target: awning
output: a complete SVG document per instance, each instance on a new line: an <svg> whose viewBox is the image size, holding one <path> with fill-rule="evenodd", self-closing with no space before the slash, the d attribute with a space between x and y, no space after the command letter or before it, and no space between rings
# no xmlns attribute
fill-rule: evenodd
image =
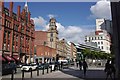
<svg viewBox="0 0 120 80"><path fill-rule="evenodd" d="M1 54L0 57L0 61L6 61L2 56Z"/></svg>
<svg viewBox="0 0 120 80"><path fill-rule="evenodd" d="M18 61L19 61L19 56L15 55L13 55L13 58Z"/></svg>
<svg viewBox="0 0 120 80"><path fill-rule="evenodd" d="M9 61L15 61L13 58L8 55L4 55L5 58Z"/></svg>

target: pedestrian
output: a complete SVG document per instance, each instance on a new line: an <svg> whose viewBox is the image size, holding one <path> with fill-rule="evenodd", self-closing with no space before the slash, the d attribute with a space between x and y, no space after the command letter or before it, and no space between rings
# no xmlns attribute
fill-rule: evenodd
<svg viewBox="0 0 120 80"><path fill-rule="evenodd" d="M61 60L61 69L63 69L63 62Z"/></svg>
<svg viewBox="0 0 120 80"><path fill-rule="evenodd" d="M78 67L79 63L78 59L76 63L77 69Z"/></svg>
<svg viewBox="0 0 120 80"><path fill-rule="evenodd" d="M115 66L114 59L112 59L111 64L112 73L114 80L115 80L116 71Z"/></svg>
<svg viewBox="0 0 120 80"><path fill-rule="evenodd" d="M107 80L110 75L111 80L112 78L112 70L110 62L110 60L107 60L107 63L105 65L105 69L104 70L106 74L106 80Z"/></svg>
<svg viewBox="0 0 120 80"><path fill-rule="evenodd" d="M84 58L83 62L82 67L83 65L84 77L86 76L86 72L88 67L87 63Z"/></svg>
<svg viewBox="0 0 120 80"><path fill-rule="evenodd" d="M79 67L81 71L82 69L82 63L80 59L79 61Z"/></svg>

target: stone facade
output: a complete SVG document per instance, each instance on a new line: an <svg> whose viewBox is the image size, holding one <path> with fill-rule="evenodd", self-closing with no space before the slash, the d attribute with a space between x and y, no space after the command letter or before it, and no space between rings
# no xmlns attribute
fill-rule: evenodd
<svg viewBox="0 0 120 80"><path fill-rule="evenodd" d="M49 27L47 36L48 38L48 46L52 48L56 49L58 40L58 33L56 24L56 20L53 18L51 18L49 22Z"/></svg>

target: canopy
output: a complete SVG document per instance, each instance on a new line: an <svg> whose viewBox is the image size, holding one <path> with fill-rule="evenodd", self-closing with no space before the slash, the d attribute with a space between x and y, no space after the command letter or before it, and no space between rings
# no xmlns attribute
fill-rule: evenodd
<svg viewBox="0 0 120 80"><path fill-rule="evenodd" d="M15 61L13 58L8 55L4 55L5 58L9 61Z"/></svg>
<svg viewBox="0 0 120 80"><path fill-rule="evenodd" d="M15 60L19 61L19 56L15 55L13 57Z"/></svg>

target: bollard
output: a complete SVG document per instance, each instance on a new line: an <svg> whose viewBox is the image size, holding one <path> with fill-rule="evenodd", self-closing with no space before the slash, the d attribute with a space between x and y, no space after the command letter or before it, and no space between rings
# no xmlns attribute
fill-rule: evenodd
<svg viewBox="0 0 120 80"><path fill-rule="evenodd" d="M32 68L30 68L31 76L32 79Z"/></svg>
<svg viewBox="0 0 120 80"><path fill-rule="evenodd" d="M14 70L12 70L11 80L15 79L14 78Z"/></svg>
<svg viewBox="0 0 120 80"><path fill-rule="evenodd" d="M57 71L58 69L58 63L57 65Z"/></svg>
<svg viewBox="0 0 120 80"><path fill-rule="evenodd" d="M49 71L49 67L47 67L47 74Z"/></svg>
<svg viewBox="0 0 120 80"><path fill-rule="evenodd" d="M60 70L60 64L58 67L58 70Z"/></svg>
<svg viewBox="0 0 120 80"><path fill-rule="evenodd" d="M24 68L22 71L22 80L24 80Z"/></svg>
<svg viewBox="0 0 120 80"><path fill-rule="evenodd" d="M37 68L37 76L39 76L39 68Z"/></svg>
<svg viewBox="0 0 120 80"><path fill-rule="evenodd" d="M52 66L50 66L50 70L51 68L50 72L52 72Z"/></svg>
<svg viewBox="0 0 120 80"><path fill-rule="evenodd" d="M43 68L42 75L44 75L44 67L43 66L42 70Z"/></svg>

